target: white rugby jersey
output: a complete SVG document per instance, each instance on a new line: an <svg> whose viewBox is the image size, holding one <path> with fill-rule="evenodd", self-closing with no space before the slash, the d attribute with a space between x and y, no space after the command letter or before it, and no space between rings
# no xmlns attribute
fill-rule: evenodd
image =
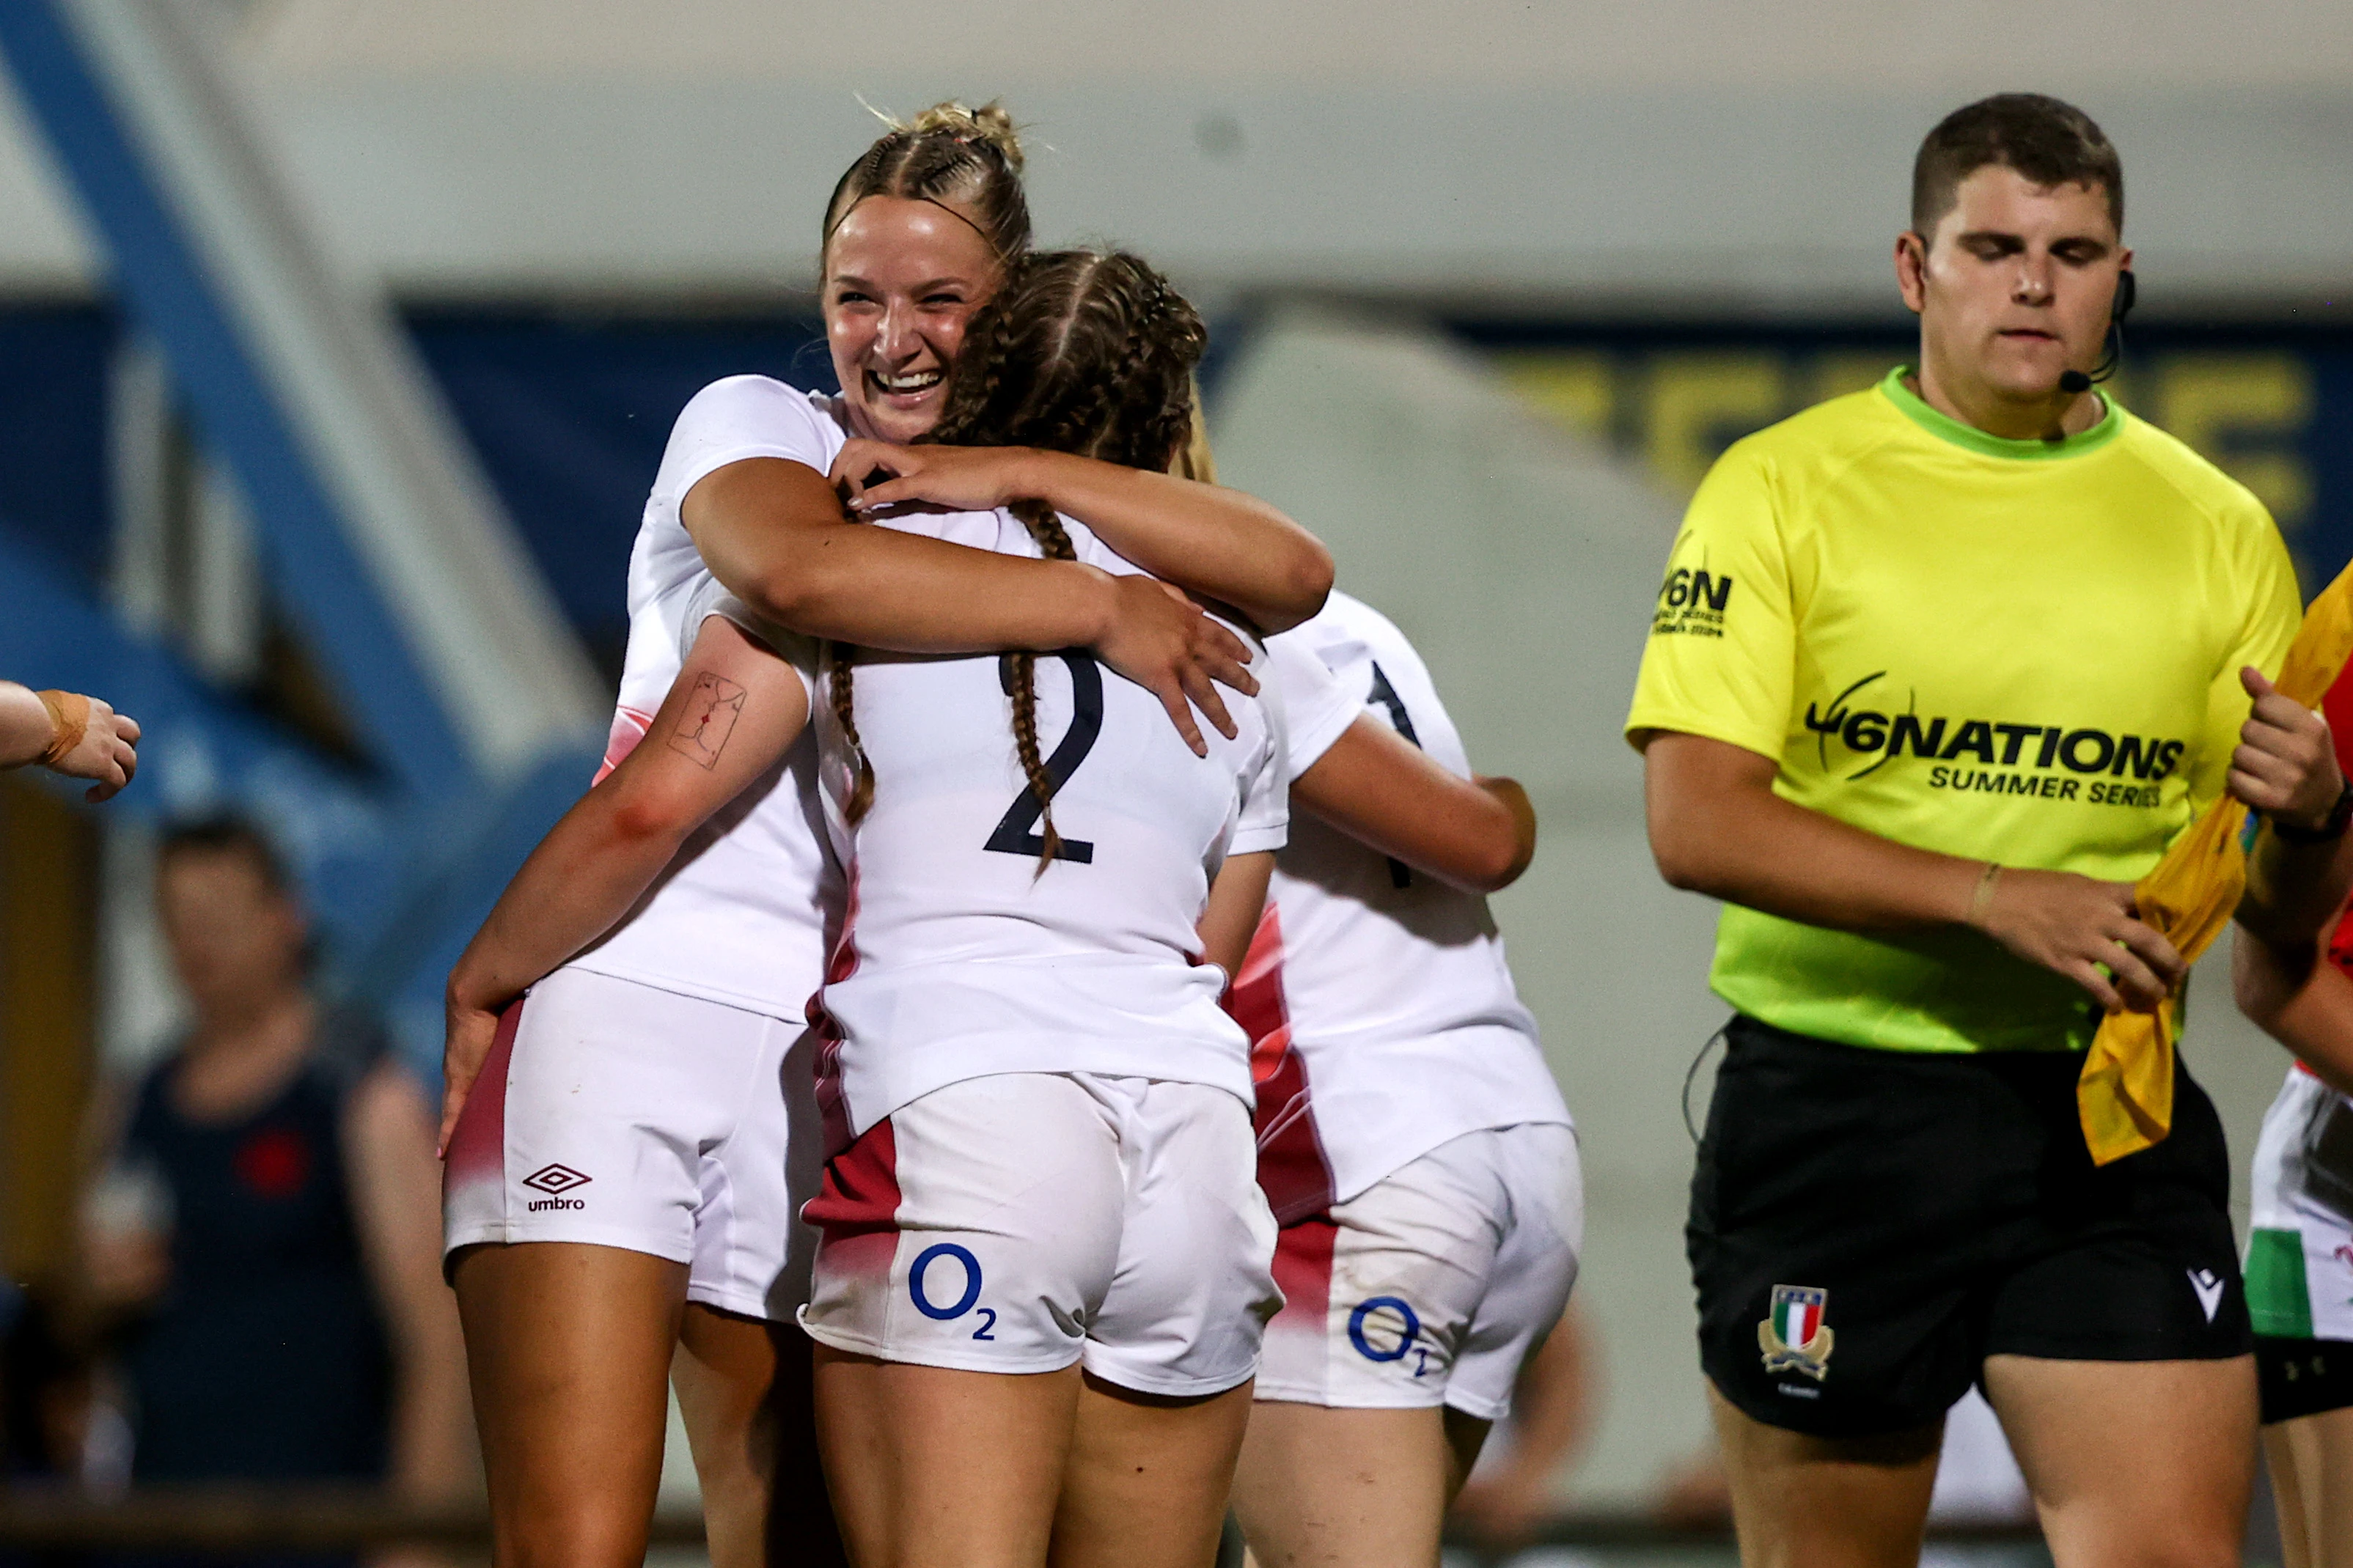
<svg viewBox="0 0 2353 1568"><path fill-rule="evenodd" d="M840 875L825 839L816 784L817 755L813 725L778 763L701 828L627 918L569 966L785 1018L800 1018L821 980L828 941L827 911L841 906ZM728 463L756 457L790 458L825 473L846 437L827 400L765 377L744 375L715 382L691 399L673 427L634 546L628 581L630 630L617 709L600 780L643 739L709 614L726 614L796 660L813 685L813 653L802 640L758 624L710 575L678 515L682 499L698 480Z"/></svg>
<svg viewBox="0 0 2353 1568"><path fill-rule="evenodd" d="M923 658L860 650L853 668L854 722L876 776L872 809L854 830L840 814L850 783L846 744L829 700L821 705L822 776L829 827L850 877L850 917L821 1000L831 1038L820 1056L820 1097L835 1147L923 1094L965 1079L1010 1072L1086 1072L1207 1084L1251 1100L1246 1037L1218 1005L1227 976L1198 957L1197 926L1213 878L1228 855L1275 849L1283 842L1287 816L1281 711L1274 700L1224 693L1240 734L1229 742L1204 724L1210 755L1194 756L1155 697L1078 649L1036 658L1039 748L1059 785L1052 812L1063 855L1039 876L1039 813L1019 765L1010 726L1009 662L1000 658ZM886 525L1008 553L1037 554L1024 525L1006 513L912 513ZM1079 524L1064 522L1082 560L1118 574L1137 572Z"/></svg>
<svg viewBox="0 0 2353 1568"><path fill-rule="evenodd" d="M1527 1122L1568 1124L1571 1120L1538 1047L1535 1021L1518 999L1486 900L1407 868L1303 812L1278 860L1267 910L1229 1005L1252 1037L1262 1180L1279 1218L1287 1221L1355 1196L1403 1165L1463 1132ZM1273 679L1295 718L1286 774L1294 778L1324 753L1359 711L1389 725L1455 773L1472 776L1466 753L1421 659L1392 622L1336 590L1316 617L1274 640ZM1300 674L1291 654L1310 654L1348 696L1345 714L1310 720L1326 705Z"/></svg>

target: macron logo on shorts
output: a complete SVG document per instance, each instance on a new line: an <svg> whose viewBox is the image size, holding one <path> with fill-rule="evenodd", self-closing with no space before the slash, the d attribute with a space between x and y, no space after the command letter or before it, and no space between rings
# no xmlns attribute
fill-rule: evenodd
<svg viewBox="0 0 2353 1568"><path fill-rule="evenodd" d="M591 1182L590 1177L560 1163L551 1163L522 1179L522 1184L545 1194L546 1197L532 1201L526 1205L530 1212L585 1209L585 1201L563 1196L567 1193Z"/></svg>
<svg viewBox="0 0 2353 1568"><path fill-rule="evenodd" d="M2209 1324L2214 1321L2224 1289L2224 1280L2211 1270L2197 1269L2189 1271L2189 1278Z"/></svg>

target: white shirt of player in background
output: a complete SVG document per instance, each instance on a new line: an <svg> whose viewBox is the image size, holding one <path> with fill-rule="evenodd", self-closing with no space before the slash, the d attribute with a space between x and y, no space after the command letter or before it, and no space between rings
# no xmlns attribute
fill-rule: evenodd
<svg viewBox="0 0 2353 1568"><path fill-rule="evenodd" d="M840 875L823 834L816 786L817 752L813 725L776 764L701 828L628 917L569 966L787 1019L799 1017L821 979L828 939L827 910L841 908ZM806 668L815 655L800 639L758 625L712 580L679 517L681 500L698 480L729 463L764 456L801 462L823 475L847 437L829 400L761 376L741 375L712 383L691 398L675 423L635 542L628 576L629 637L618 702L601 778L643 739L710 613L727 615Z"/></svg>
<svg viewBox="0 0 2353 1568"><path fill-rule="evenodd" d="M1082 1072L1208 1084L1251 1101L1246 1039L1217 1004L1227 977L1198 958L1197 922L1225 857L1280 847L1287 821L1281 710L1273 699L1225 694L1240 734L1230 742L1205 725L1210 755L1198 758L1178 736L1156 698L1079 650L1036 656L1039 750L1059 783L1052 807L1064 854L1039 876L1039 810L1015 752L1007 661L1000 658L919 658L860 650L853 671L854 721L877 778L871 811L853 831L840 813L850 781L846 743L828 700L819 705L826 804L839 854L851 868L850 968L838 956L823 1004L842 1036L828 1101L830 1136L854 1136L924 1093L970 1078L1014 1072ZM908 513L885 525L1008 553L1037 554L1025 527L1008 513ZM1137 572L1079 523L1064 521L1081 560L1117 574Z"/></svg>
<svg viewBox="0 0 2353 1568"><path fill-rule="evenodd" d="M1271 1002L1304 1072L1306 1104L1261 1108L1261 1144L1286 1131L1268 1122L1288 1117L1295 1133L1309 1118L1330 1178L1329 1202L1348 1201L1414 1159L1466 1132L1524 1123L1572 1124L1540 1049L1535 1018L1519 1001L1486 900L1411 870L1303 813L1278 860L1265 919L1236 995L1236 1010L1254 1025L1262 1077L1274 1066L1260 1022ZM1317 617L1271 640L1272 679L1293 719L1289 777L1314 764L1361 711L1388 725L1454 773L1472 776L1466 752L1423 662L1400 630L1371 607L1336 590ZM1326 670L1342 696L1336 711L1318 672ZM1299 1213L1299 1205L1274 1193L1279 1215Z"/></svg>

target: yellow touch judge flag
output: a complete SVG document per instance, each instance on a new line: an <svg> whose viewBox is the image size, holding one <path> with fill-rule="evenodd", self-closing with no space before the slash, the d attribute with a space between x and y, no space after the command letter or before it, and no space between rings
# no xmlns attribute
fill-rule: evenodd
<svg viewBox="0 0 2353 1568"><path fill-rule="evenodd" d="M2102 1165L2156 1144L2168 1134L2172 1117L2175 1038L2179 1000L2179 991L2152 1014L2119 1013L2105 1017L2089 1049L2078 1086L2079 1117L2093 1160ZM2226 792L2211 803L2135 888L2138 918L2168 939L2187 962L2195 963L2232 916L2244 886L2246 866L2242 835L2247 808ZM2353 567L2348 567L2308 608L2274 684L2279 692L2308 707L2317 707L2353 654Z"/></svg>

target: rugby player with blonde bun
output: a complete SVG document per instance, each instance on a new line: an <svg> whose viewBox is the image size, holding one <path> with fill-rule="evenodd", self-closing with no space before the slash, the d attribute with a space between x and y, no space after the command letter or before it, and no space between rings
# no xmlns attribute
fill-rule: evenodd
<svg viewBox="0 0 2353 1568"><path fill-rule="evenodd" d="M1193 752L1206 751L1195 710L1231 729L1213 680L1252 691L1243 640L1164 584L1070 562L1024 560L848 521L828 473L847 442L866 441L865 476L896 460L889 444L931 429L968 319L1029 247L1018 145L1001 111L944 105L881 138L840 181L823 225L824 310L842 396L816 396L756 375L707 386L679 416L650 496L630 567L631 638L605 777L533 855L450 977L443 1135L448 1156L444 1243L465 1322L501 1563L638 1562L659 1469L665 1375L675 1381L701 1476L714 1560L725 1568L824 1557L828 1533L807 1457L808 1343L789 1321L803 1299L810 1233L794 1218L818 1160L804 1016L844 894L817 827L805 633L929 652L1084 647L1151 693ZM1036 486L1179 582L1282 626L1314 613L1330 575L1323 548L1271 508L1205 484L1138 484L1107 464L1026 449L961 454L954 476Z"/></svg>
<svg viewBox="0 0 2353 1568"><path fill-rule="evenodd" d="M1686 1238L1699 1298L1702 1350L1746 1563L1905 1564L1918 1559L1946 1408L1980 1382L2011 1440L2059 1565L2237 1563L2252 1479L2257 1403L2248 1312L2228 1210L2229 1159L2212 1102L2179 1068L2168 1129L2153 1145L2094 1165L2076 1100L2084 1054L2106 1011L2153 1008L2182 978L2180 955L2135 912L2134 886L2199 812L2226 791L2261 814L2242 921L2341 897L2325 831L2343 785L2323 722L2269 686L2300 621L2298 588L2278 531L2253 495L2095 386L2130 282L2119 157L2087 115L2052 98L2008 93L1959 109L1929 132L1915 163L1911 222L1894 247L1898 287L1921 321L1918 363L1733 445L1703 482L1672 549L1626 731L1644 754L1651 845L1668 882L1725 900L1711 984L1736 1010L1694 1178Z"/></svg>
<svg viewBox="0 0 2353 1568"><path fill-rule="evenodd" d="M36 764L63 775L94 781L85 795L92 804L110 798L129 784L137 767L136 746L141 731L137 722L97 698L59 690L35 691L15 682L0 681L0 771Z"/></svg>

